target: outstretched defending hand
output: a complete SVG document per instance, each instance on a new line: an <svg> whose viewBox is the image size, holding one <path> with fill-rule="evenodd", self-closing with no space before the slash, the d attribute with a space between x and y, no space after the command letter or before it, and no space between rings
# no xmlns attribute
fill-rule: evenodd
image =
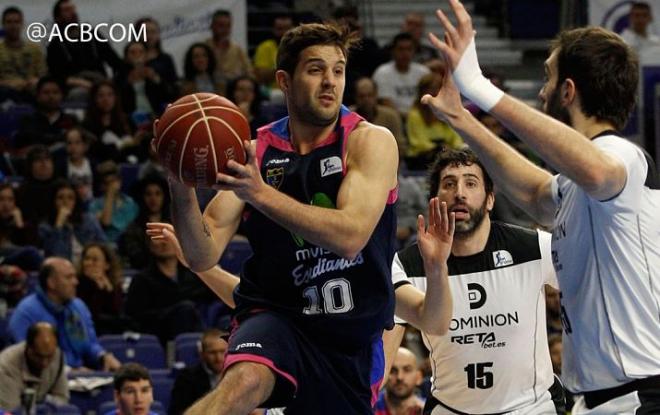
<svg viewBox="0 0 660 415"><path fill-rule="evenodd" d="M451 252L455 226L455 215L453 212L448 215L446 202L440 202L438 198L434 197L429 201L428 214L428 228L425 224L424 215L419 215L417 221L418 245L421 255L424 261L425 267L432 267L436 268L445 264Z"/></svg>
<svg viewBox="0 0 660 415"><path fill-rule="evenodd" d="M457 21L456 27L452 24L442 10L437 10L436 15L444 29L444 42L433 34L429 33L430 42L441 52L451 69L454 81L461 93L485 111L489 111L503 97L503 92L493 85L483 75L479 66L476 50L475 36L470 15L459 0L449 0L450 4Z"/></svg>

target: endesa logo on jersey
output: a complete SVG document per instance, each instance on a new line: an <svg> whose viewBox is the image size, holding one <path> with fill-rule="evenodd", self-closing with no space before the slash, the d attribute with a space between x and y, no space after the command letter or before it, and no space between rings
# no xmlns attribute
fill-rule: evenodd
<svg viewBox="0 0 660 415"><path fill-rule="evenodd" d="M333 157L326 158L320 161L321 177L323 177L341 172L342 170L342 161L340 157L336 156L331 156Z"/></svg>
<svg viewBox="0 0 660 415"><path fill-rule="evenodd" d="M493 257L494 265L496 268L511 265L514 263L511 253L505 250L499 250L492 253Z"/></svg>

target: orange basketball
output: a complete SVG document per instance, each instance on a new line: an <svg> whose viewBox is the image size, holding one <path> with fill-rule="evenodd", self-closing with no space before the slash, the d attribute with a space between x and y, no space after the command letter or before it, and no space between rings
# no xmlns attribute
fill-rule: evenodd
<svg viewBox="0 0 660 415"><path fill-rule="evenodd" d="M155 148L161 163L180 181L190 186L209 187L216 183L217 172L230 173L226 166L230 159L245 165L246 159L243 140L250 140L250 128L246 118L236 105L227 99L211 93L197 93L182 97L167 107L163 114L154 124Z"/></svg>

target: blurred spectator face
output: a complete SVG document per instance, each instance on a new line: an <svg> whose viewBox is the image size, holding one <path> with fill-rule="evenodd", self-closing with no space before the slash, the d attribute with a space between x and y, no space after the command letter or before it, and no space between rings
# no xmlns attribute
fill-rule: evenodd
<svg viewBox="0 0 660 415"><path fill-rule="evenodd" d="M107 275L110 268L110 265L102 249L97 246L91 245L83 253L81 264L82 276L91 277L102 275Z"/></svg>
<svg viewBox="0 0 660 415"><path fill-rule="evenodd" d="M121 415L146 415L149 413L151 405L153 401L153 390L150 381L146 379L141 379L136 381L130 380L126 380L119 391L115 391L115 400L120 411Z"/></svg>
<svg viewBox="0 0 660 415"><path fill-rule="evenodd" d="M231 16L218 16L213 19L211 26L212 34L215 39L225 39L229 38L231 34L232 25Z"/></svg>
<svg viewBox="0 0 660 415"><path fill-rule="evenodd" d="M163 189L162 191L161 187L155 184L148 184L145 189L143 196L145 205L149 213L157 213L161 212L163 208L164 198Z"/></svg>
<svg viewBox="0 0 660 415"><path fill-rule="evenodd" d="M152 21L148 21L144 23L146 31L147 41L147 45L150 47L155 47L160 40L160 31L159 27L157 23Z"/></svg>
<svg viewBox="0 0 660 415"><path fill-rule="evenodd" d="M9 218L16 207L15 201L15 197L13 189L9 188L5 188L0 191L0 218Z"/></svg>
<svg viewBox="0 0 660 415"><path fill-rule="evenodd" d="M107 174L102 178L101 185L101 189L103 193L107 192L109 187L112 185L117 186L117 188L121 188L121 180L119 176L115 174Z"/></svg>
<svg viewBox="0 0 660 415"><path fill-rule="evenodd" d="M134 67L143 66L146 60L146 50L144 44L136 42L129 45L126 51L125 61Z"/></svg>
<svg viewBox="0 0 660 415"><path fill-rule="evenodd" d="M485 112L479 119L483 125L487 127L492 133L500 137L505 134L506 131L503 125L493 116Z"/></svg>
<svg viewBox="0 0 660 415"><path fill-rule="evenodd" d="M401 31L409 33L412 37L418 41L422 38L424 31L425 25L424 18L422 15L415 13L409 13L405 18L403 26Z"/></svg>
<svg viewBox="0 0 660 415"><path fill-rule="evenodd" d="M23 26L23 16L19 13L8 13L3 20L2 24L6 39L11 41L15 41L20 39Z"/></svg>
<svg viewBox="0 0 660 415"><path fill-rule="evenodd" d="M88 149L87 145L84 141L79 130L77 129L70 129L66 134L66 151L70 158L74 160L78 160L84 157Z"/></svg>
<svg viewBox="0 0 660 415"><path fill-rule="evenodd" d="M273 27L273 33L276 39L279 43L279 41L287 31L293 27L293 21L291 17L278 17L274 20Z"/></svg>
<svg viewBox="0 0 660 415"><path fill-rule="evenodd" d="M36 376L40 376L43 370L49 366L55 357L57 349L57 340L51 331L41 331L36 337L34 341L34 345L26 348L26 357L27 365L31 373Z"/></svg>
<svg viewBox="0 0 660 415"><path fill-rule="evenodd" d="M418 369L415 355L410 350L403 348L399 348L391 369L386 387L387 393L395 397L399 400L404 400L410 397L414 392L416 387L421 384L422 380L421 372Z"/></svg>
<svg viewBox="0 0 660 415"><path fill-rule="evenodd" d="M546 285L545 290L546 308L549 315L552 316L559 316L561 308L560 300L559 291Z"/></svg>
<svg viewBox="0 0 660 415"><path fill-rule="evenodd" d="M206 73L208 68L209 62L209 57L206 50L200 47L195 47L192 53L192 62L195 69L198 73Z"/></svg>
<svg viewBox="0 0 660 415"><path fill-rule="evenodd" d="M637 7L632 7L629 16L629 23L632 30L636 33L646 35L646 31L648 26L652 20L651 12L649 8L639 6Z"/></svg>
<svg viewBox="0 0 660 415"><path fill-rule="evenodd" d="M62 97L62 92L58 84L54 82L46 82L37 93L36 100L38 107L45 111L56 111L60 109L61 104L63 96Z"/></svg>
<svg viewBox="0 0 660 415"><path fill-rule="evenodd" d="M58 210L63 208L73 212L76 202L76 198L75 191L68 187L63 187L57 190L55 197L55 206Z"/></svg>
<svg viewBox="0 0 660 415"><path fill-rule="evenodd" d="M226 341L218 337L204 337L202 343L201 360L205 363L207 367L215 373L219 375L222 371L224 366L225 356L228 346Z"/></svg>
<svg viewBox="0 0 660 415"><path fill-rule="evenodd" d="M37 158L32 162L31 169L31 174L34 179L40 181L45 181L49 180L53 178L54 171L54 167L53 162L51 157L46 155Z"/></svg>
<svg viewBox="0 0 660 415"><path fill-rule="evenodd" d="M255 87L252 81L246 79L242 79L237 82L236 87L234 94L234 97L237 104L242 103L250 103L254 101L255 97Z"/></svg>
<svg viewBox="0 0 660 415"><path fill-rule="evenodd" d="M372 110L376 107L377 103L377 97L376 88L374 82L370 79L365 78L358 81L356 85L356 93L355 98L356 106L362 109Z"/></svg>
<svg viewBox="0 0 660 415"><path fill-rule="evenodd" d="M114 91L111 87L107 85L102 85L98 90L97 94L95 98L95 102L97 107L101 113L108 113L112 112L116 101L116 97Z"/></svg>
<svg viewBox="0 0 660 415"><path fill-rule="evenodd" d="M57 258L59 259L53 262L54 270L49 278L48 283L49 293L59 304L63 304L75 298L76 294L76 288L78 281L74 267L70 261L62 258Z"/></svg>
<svg viewBox="0 0 660 415"><path fill-rule="evenodd" d="M176 258L176 253L174 245L168 241L164 239L153 240L152 238L149 243L150 251L156 260L167 260L172 258Z"/></svg>
<svg viewBox="0 0 660 415"><path fill-rule="evenodd" d="M413 59L415 51L415 46L413 41L409 40L399 40L394 46L392 50L392 56L394 61L397 68L404 68L406 71Z"/></svg>
<svg viewBox="0 0 660 415"><path fill-rule="evenodd" d="M79 19L78 18L76 6L72 1L67 1L60 4L60 12L58 23L61 23L65 25L72 23L77 23Z"/></svg>

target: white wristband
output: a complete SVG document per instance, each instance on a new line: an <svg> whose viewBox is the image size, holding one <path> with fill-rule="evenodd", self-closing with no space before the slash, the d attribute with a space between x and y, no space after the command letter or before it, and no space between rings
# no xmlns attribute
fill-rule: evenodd
<svg viewBox="0 0 660 415"><path fill-rule="evenodd" d="M462 94L480 108L487 112L489 111L497 104L504 94L504 92L491 83L488 79L483 76L477 58L475 42L473 37L452 75L454 81Z"/></svg>

